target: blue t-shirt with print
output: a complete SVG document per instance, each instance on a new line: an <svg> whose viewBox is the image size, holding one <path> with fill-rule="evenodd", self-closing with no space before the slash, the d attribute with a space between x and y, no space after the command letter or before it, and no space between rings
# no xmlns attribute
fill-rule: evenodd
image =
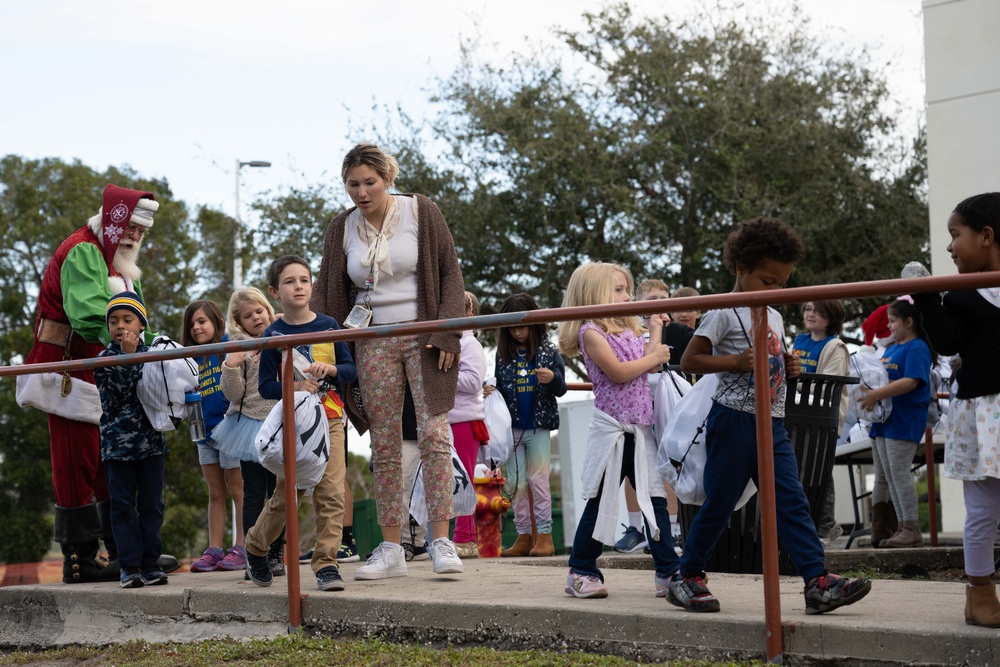
<svg viewBox="0 0 1000 667"><path fill-rule="evenodd" d="M536 367L536 361L533 357L529 362L526 350L518 350L515 360L516 392L518 407L518 422L511 427L521 430L526 430L534 427L534 392L537 384Z"/></svg>
<svg viewBox="0 0 1000 667"><path fill-rule="evenodd" d="M817 371L818 361L823 349L830 341L834 340L835 336L831 335L824 338L818 341L814 340L810 334L806 333L797 335L793 344L793 351L799 358L801 362L803 372L814 373Z"/></svg>
<svg viewBox="0 0 1000 667"><path fill-rule="evenodd" d="M229 402L225 397L222 391L221 383L223 355L215 354L197 358L199 365L199 386L206 433L210 433L222 420L229 407ZM228 336L224 335L220 342L228 341Z"/></svg>
<svg viewBox="0 0 1000 667"><path fill-rule="evenodd" d="M890 382L903 378L910 378L918 380L917 388L905 394L892 397L892 409L888 420L884 423L873 424L870 431L870 436L918 442L924 437L930 401L930 386L931 350L922 339L916 338L905 343L892 345L885 350L881 359Z"/></svg>

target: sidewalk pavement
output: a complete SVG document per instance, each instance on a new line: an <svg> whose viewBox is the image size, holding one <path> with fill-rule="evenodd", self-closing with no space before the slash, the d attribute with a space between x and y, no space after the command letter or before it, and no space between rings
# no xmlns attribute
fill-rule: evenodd
<svg viewBox="0 0 1000 667"><path fill-rule="evenodd" d="M721 614L688 614L654 595L652 569L633 569L649 562L649 556L611 557L601 559L610 593L608 599L582 600L565 595L566 557L464 561L464 575L434 576L429 561L411 562L407 578L362 582L352 579L359 563L342 565L347 591L318 592L309 566L301 567L304 630L323 635L381 636L394 641L486 645L502 648L541 648L609 653L637 660L676 658L729 659L762 659L766 650L761 575L710 574L710 588L723 604ZM276 578L273 586L262 589L243 579L242 572L171 574L169 585L122 591L115 583L17 586L0 589L0 647L40 648L72 644L107 644L142 638L151 641L190 641L224 634L238 639L287 633L286 578ZM964 624L964 583L878 579L867 599L826 615L805 616L801 579L784 577L780 583L785 655L787 664L847 664L900 663L989 665L1000 663L1000 632Z"/></svg>

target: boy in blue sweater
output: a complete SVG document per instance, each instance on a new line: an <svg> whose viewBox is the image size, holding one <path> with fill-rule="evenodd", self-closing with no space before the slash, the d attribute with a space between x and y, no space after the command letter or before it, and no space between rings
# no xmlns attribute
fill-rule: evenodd
<svg viewBox="0 0 1000 667"><path fill-rule="evenodd" d="M140 364L95 369L94 373L103 411L100 420L100 453L105 466L109 491L111 523L118 554L121 589L167 584L168 577L156 564L161 555L161 528L163 521L164 456L168 450L164 436L153 428L138 398L137 389L140 372ZM98 355L104 357L148 351L148 347L142 343L142 336L148 325L144 303L137 293L127 291L114 295L108 303L105 317L112 343Z"/></svg>
<svg viewBox="0 0 1000 667"><path fill-rule="evenodd" d="M326 391L322 401L329 421L330 447L328 463L322 479L314 489L313 497L316 519L317 542L310 565L316 575L318 589L324 591L344 590L344 582L339 572L336 555L341 543L344 517L345 437L343 425L343 401L338 390L332 387ZM269 294L281 305L282 315L262 333L262 337L320 332L340 329L334 318L311 311L309 305L312 289L311 271L304 259L289 254L274 261L267 272ZM280 535L285 519L285 480L279 476L274 492L255 524L246 534L247 574L254 583L261 586L269 586L273 578L266 558L271 543ZM295 391L318 392L322 379L333 378L337 384L353 383L357 377L356 367L346 342L300 345L295 348L311 363L304 370L305 376L296 372ZM259 394L266 399L282 399L281 352L277 349L268 349L261 352L259 376Z"/></svg>

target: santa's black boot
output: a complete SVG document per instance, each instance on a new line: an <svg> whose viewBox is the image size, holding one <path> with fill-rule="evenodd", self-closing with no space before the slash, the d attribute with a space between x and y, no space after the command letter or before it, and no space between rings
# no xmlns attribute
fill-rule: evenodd
<svg viewBox="0 0 1000 667"><path fill-rule="evenodd" d="M108 570L108 561L99 555L98 551L101 532L101 524L96 504L91 504L73 508L55 507L55 540L60 543L64 558L62 579L64 583L79 583L115 580L119 577Z"/></svg>

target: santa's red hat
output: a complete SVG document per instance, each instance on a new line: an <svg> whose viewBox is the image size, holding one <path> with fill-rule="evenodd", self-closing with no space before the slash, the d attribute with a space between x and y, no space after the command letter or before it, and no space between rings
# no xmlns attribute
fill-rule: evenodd
<svg viewBox="0 0 1000 667"><path fill-rule="evenodd" d="M126 227L132 224L148 229L153 225L153 214L160 206L154 199L153 193L134 190L109 184L104 188L101 212L101 234L103 246L103 255L108 266L112 266L119 243Z"/></svg>
<svg viewBox="0 0 1000 667"><path fill-rule="evenodd" d="M875 310L864 322L862 326L866 345L872 345L874 341L890 337L891 333L888 326L888 303Z"/></svg>

